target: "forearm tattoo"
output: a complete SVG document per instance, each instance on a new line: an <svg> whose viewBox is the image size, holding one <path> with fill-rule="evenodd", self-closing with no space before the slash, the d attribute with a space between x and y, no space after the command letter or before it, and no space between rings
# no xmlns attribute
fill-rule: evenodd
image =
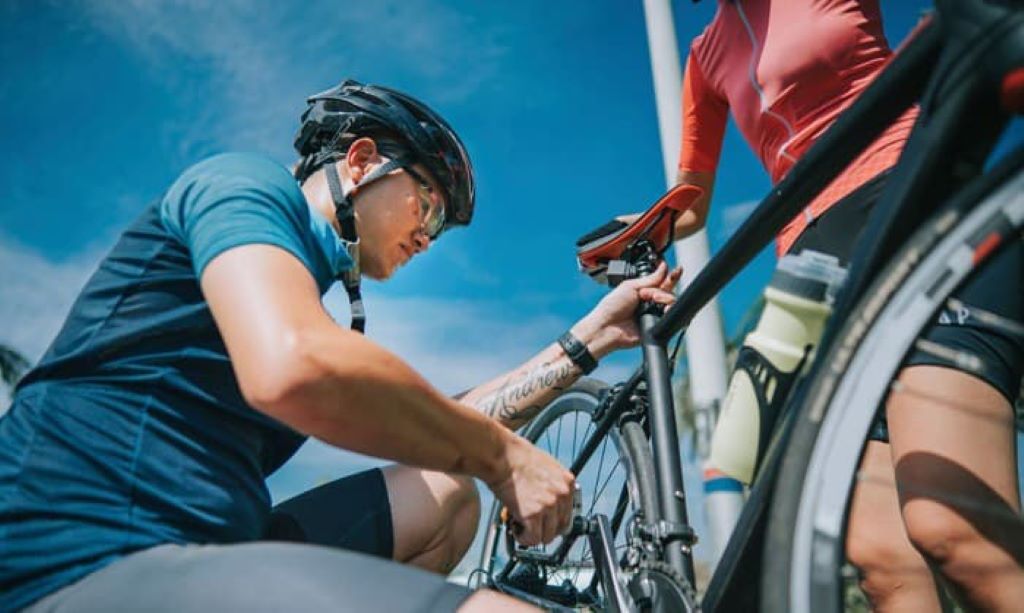
<svg viewBox="0 0 1024 613"><path fill-rule="evenodd" d="M572 379L575 366L571 363L567 362L561 365L546 363L520 376L513 376L508 379L495 391L482 398L474 404L484 413L503 422L516 425L529 420L541 410L542 404L529 401L539 394L543 394L549 390L557 391L567 388L566 381Z"/></svg>

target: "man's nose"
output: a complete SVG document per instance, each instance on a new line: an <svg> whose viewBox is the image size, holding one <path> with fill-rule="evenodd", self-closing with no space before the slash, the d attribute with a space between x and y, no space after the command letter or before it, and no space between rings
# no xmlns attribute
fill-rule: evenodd
<svg viewBox="0 0 1024 613"><path fill-rule="evenodd" d="M431 241L422 230L418 230L414 235L413 240L413 244L416 252L418 253L426 251L429 248Z"/></svg>

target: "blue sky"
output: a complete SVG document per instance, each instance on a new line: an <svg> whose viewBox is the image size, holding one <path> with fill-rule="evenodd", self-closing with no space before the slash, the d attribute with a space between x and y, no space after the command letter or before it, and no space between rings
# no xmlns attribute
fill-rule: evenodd
<svg viewBox="0 0 1024 613"><path fill-rule="evenodd" d="M0 128L2 204L0 208L0 339L37 359L55 332L76 292L123 227L182 170L209 155L228 150L261 150L283 163L292 162L291 140L306 97L349 77L407 90L439 110L464 137L479 177L477 214L471 229L453 231L387 283L366 285L370 335L407 359L446 392L456 392L516 365L555 337L596 302L603 290L576 271L572 239L615 215L645 207L665 190L641 3L588 0L494 2L399 0L371 2L301 2L101 0L81 1L6 0L0 4ZM768 178L736 132L729 128L709 228L712 249L717 248L768 190ZM271 482L278 497L366 462L313 446ZM766 253L721 296L726 325L730 331L769 275L773 259ZM716 3L674 2L677 34L684 44L709 22ZM918 0L883 3L887 31L893 44L907 32L925 3ZM625 373L635 354L612 359L599 373L610 379ZM331 294L327 301L346 323L344 300Z"/></svg>

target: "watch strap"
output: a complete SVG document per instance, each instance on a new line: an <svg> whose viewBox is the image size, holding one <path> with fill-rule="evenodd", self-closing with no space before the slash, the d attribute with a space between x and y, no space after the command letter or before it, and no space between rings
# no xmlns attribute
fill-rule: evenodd
<svg viewBox="0 0 1024 613"><path fill-rule="evenodd" d="M584 375L591 373L599 364L583 342L570 332L568 331L558 338L558 343L569 358L575 365L581 369Z"/></svg>

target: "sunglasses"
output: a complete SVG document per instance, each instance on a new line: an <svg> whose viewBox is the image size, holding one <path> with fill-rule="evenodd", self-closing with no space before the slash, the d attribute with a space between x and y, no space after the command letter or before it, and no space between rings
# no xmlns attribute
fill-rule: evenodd
<svg viewBox="0 0 1024 613"><path fill-rule="evenodd" d="M410 166L404 166L403 169L418 183L417 194L420 206L420 215L421 227L426 236L433 242L444 230L446 217L444 201L425 178Z"/></svg>

